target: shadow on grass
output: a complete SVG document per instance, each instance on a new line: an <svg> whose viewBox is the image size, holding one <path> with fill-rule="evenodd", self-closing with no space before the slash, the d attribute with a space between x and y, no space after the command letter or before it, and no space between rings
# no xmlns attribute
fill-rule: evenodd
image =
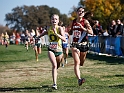
<svg viewBox="0 0 124 93"><path fill-rule="evenodd" d="M51 92L53 91L52 88L49 85L45 85L40 87L24 87L24 88L12 88L12 87L8 87L8 88L2 88L2 87L0 87L0 92L14 92L14 91L17 91L17 92L26 92L26 91L42 91L43 89L44 91ZM44 89L45 89L45 90ZM46 89L47 89L47 90Z"/></svg>
<svg viewBox="0 0 124 93"><path fill-rule="evenodd" d="M6 60L0 61L1 62L25 62L30 59L25 59L27 60Z"/></svg>
<svg viewBox="0 0 124 93"><path fill-rule="evenodd" d="M118 85L108 86L111 88L117 88L124 89L124 84L122 84Z"/></svg>
<svg viewBox="0 0 124 93"><path fill-rule="evenodd" d="M124 76L124 74L119 74L121 75L118 74L116 75L106 75L102 77L105 78L111 78L118 77L123 78Z"/></svg>
<svg viewBox="0 0 124 93"><path fill-rule="evenodd" d="M87 55L87 59L94 60L98 60L102 62L102 63L98 63L98 64L102 64L103 62L104 60L106 63L107 64L113 65L118 64L124 64L124 58L120 58L111 56L99 55L95 55L88 53ZM70 51L68 55L70 56L68 57L72 57L72 53Z"/></svg>
<svg viewBox="0 0 124 93"><path fill-rule="evenodd" d="M114 75L117 77L124 77L124 75Z"/></svg>
<svg viewBox="0 0 124 93"><path fill-rule="evenodd" d="M44 92L48 93L49 92L53 92L54 93L56 90L55 89L51 89L53 88L49 85L44 85L40 87L31 87L17 88L10 88L12 87L5 88L1 88L0 86L0 92L9 92L7 93L12 92L27 92L25 93L30 92L34 93L38 93L42 92L40 93ZM61 86L61 88L57 89L59 91L64 91L62 90L67 91L72 91L78 87L72 86Z"/></svg>
<svg viewBox="0 0 124 93"><path fill-rule="evenodd" d="M18 88L13 88L10 87L6 88L0 88L0 92L4 92L13 91L21 91L34 90L38 90L42 87L30 87Z"/></svg>
<svg viewBox="0 0 124 93"><path fill-rule="evenodd" d="M98 60L103 62L104 60L106 63L107 64L113 65L120 64L124 64L124 58L113 57L111 56L100 55L96 55L90 54L88 52L87 57L89 59L94 60Z"/></svg>

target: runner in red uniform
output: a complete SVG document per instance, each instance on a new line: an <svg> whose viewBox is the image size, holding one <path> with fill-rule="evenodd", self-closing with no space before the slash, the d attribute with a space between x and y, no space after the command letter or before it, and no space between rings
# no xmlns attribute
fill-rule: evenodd
<svg viewBox="0 0 124 93"><path fill-rule="evenodd" d="M93 32L89 22L87 22L89 21L83 18L83 17L85 13L83 8L81 7L80 6L77 10L77 18L73 20L71 28L71 30L73 34L72 33L73 39L71 49L72 50L72 54L74 61L74 70L76 77L77 77L79 86L83 84L81 83L84 83L85 79L83 78L81 78L80 73L80 71L79 66L83 66L86 56L88 49L88 38L87 34L93 34Z"/></svg>

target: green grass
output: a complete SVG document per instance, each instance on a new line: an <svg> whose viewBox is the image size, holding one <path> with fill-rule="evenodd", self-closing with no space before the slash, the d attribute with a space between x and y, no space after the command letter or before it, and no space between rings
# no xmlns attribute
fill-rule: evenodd
<svg viewBox="0 0 124 93"><path fill-rule="evenodd" d="M58 86L58 90L52 90L51 87L52 83L51 68L51 64L48 58L47 53L47 49L45 48L42 49L42 53L39 57L39 62L36 62L34 52L30 46L28 53L26 50L23 45L10 45L6 50L4 46L0 46L0 68L1 66L0 73L0 91L1 93L3 89L3 92L8 91L7 93L12 92L17 93L15 92L27 93L31 92L32 93L79 93L123 93L124 89L124 59L122 58L103 56L88 54L85 63L83 67L80 67L81 72L81 76L85 78L87 80L86 81L82 86L78 86L76 77L75 77L73 69L73 60L70 52L69 54L68 63L64 68L60 67L58 70L58 77L57 82Z"/></svg>

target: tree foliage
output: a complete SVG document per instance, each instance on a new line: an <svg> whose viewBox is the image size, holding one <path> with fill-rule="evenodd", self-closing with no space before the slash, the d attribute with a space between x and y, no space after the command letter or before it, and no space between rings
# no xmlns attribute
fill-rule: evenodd
<svg viewBox="0 0 124 93"><path fill-rule="evenodd" d="M60 16L60 20L63 20L63 23L66 25L68 23L68 19L67 15L63 14L60 14L60 12L57 8L46 6L48 5L36 6L27 6L25 5L20 7L18 6L12 9L12 12L5 15L5 20L7 21L7 25L11 27L13 29L15 29L19 31L29 29L29 30L32 29L36 29L36 27L43 26L41 27L45 26L49 26L50 24L50 17L54 14L58 14Z"/></svg>
<svg viewBox="0 0 124 93"><path fill-rule="evenodd" d="M124 16L124 4L120 2L120 0L80 0L80 5L84 6L86 9L87 10L89 10L94 13L94 19L95 19L99 20L102 24L103 25L110 23L111 20L113 19L117 20L118 19L122 19ZM124 0L121 0L122 1Z"/></svg>
<svg viewBox="0 0 124 93"><path fill-rule="evenodd" d="M2 32L3 33L4 33L9 31L10 29L6 26L0 25L0 36Z"/></svg>
<svg viewBox="0 0 124 93"><path fill-rule="evenodd" d="M102 24L105 29L106 27L111 21L111 20L116 19L114 20L120 19L124 19L124 1L122 0L80 0L78 7L80 6L84 7L86 11L90 11L92 12L94 16L93 17L94 20L99 20L101 24ZM70 19L72 19L76 17L76 9L74 6L72 13L71 11L71 15Z"/></svg>

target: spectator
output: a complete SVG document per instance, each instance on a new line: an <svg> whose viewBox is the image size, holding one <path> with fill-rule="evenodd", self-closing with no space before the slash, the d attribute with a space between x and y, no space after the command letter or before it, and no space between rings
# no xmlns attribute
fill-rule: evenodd
<svg viewBox="0 0 124 93"><path fill-rule="evenodd" d="M93 28L93 31L94 35L102 35L103 34L103 30L101 25L100 24L98 20L96 20L95 23L92 28Z"/></svg>
<svg viewBox="0 0 124 93"><path fill-rule="evenodd" d="M117 27L115 19L114 21L113 19L110 25L107 29L108 30L108 34L113 36L114 37L115 36Z"/></svg>
<svg viewBox="0 0 124 93"><path fill-rule="evenodd" d="M123 33L123 27L122 23L120 19L118 19L117 22L117 26L116 33L116 37L118 35L122 35Z"/></svg>

